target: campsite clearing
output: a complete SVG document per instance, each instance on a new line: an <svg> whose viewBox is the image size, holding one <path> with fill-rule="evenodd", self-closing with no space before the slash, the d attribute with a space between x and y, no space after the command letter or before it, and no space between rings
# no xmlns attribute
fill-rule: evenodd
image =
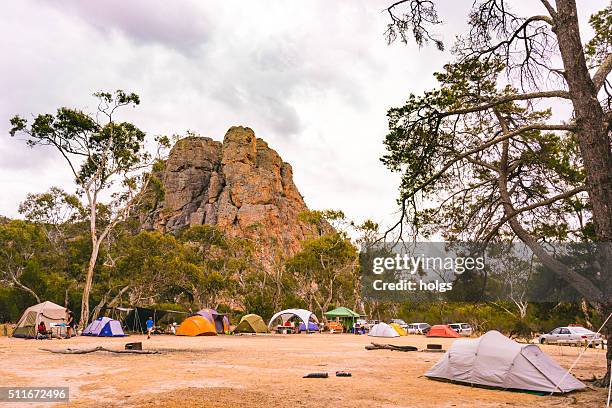
<svg viewBox="0 0 612 408"><path fill-rule="evenodd" d="M110 407L222 407L239 405L253 407L276 406L296 406L467 407L519 407L602 406L606 397L606 391L589 389L560 396L545 396L464 386L427 379L423 374L441 358L443 354L415 352L405 353L386 350L367 351L364 347L372 341L372 337L347 334L317 334L189 337L158 335L147 341L146 336L132 336L125 338L78 337L68 340L30 340L0 337L0 356L3 362L0 372L3 386L69 386L71 403L57 406L86 407L103 405ZM148 355L131 355L100 352L82 355L61 355L45 352L39 348L91 348L97 346L121 350L125 342L143 341L143 349L165 350L164 354ZM577 379L588 380L595 374L601 377L605 369L604 349L588 349L574 370ZM581 349L546 345L541 348L563 367L569 367ZM421 350L432 340L423 336L409 335L384 340L389 344L418 346ZM302 379L304 375L313 372L329 372L329 379ZM455 339L440 338L435 340L447 350ZM352 377L343 378L332 375L337 371L352 372Z"/></svg>

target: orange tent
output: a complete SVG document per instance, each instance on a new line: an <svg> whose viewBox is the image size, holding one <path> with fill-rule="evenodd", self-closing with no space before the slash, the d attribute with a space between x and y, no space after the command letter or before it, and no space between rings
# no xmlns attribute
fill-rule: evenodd
<svg viewBox="0 0 612 408"><path fill-rule="evenodd" d="M216 329L214 323L213 323L204 317L199 315L195 315L197 316L192 316L184 320L178 328L177 327L176 335L190 336L194 336L205 335L212 336L217 334Z"/></svg>
<svg viewBox="0 0 612 408"><path fill-rule="evenodd" d="M427 337L437 337L454 338L458 338L461 336L448 325L433 325L427 334Z"/></svg>

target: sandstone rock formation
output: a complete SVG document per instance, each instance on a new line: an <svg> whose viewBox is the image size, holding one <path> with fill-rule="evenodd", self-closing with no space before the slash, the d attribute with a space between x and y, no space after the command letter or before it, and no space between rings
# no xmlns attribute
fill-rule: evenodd
<svg viewBox="0 0 612 408"><path fill-rule="evenodd" d="M255 238L269 246L279 248L284 255L291 255L298 251L302 240L315 235L317 228L298 219L298 214L308 209L293 180L292 169L264 140L258 139L250 128L232 127L227 132L222 143L205 137L188 137L178 141L172 149L160 178L164 192L163 198L150 215L145 227L172 232L182 227L204 224L216 225L230 236L237 236Z"/></svg>

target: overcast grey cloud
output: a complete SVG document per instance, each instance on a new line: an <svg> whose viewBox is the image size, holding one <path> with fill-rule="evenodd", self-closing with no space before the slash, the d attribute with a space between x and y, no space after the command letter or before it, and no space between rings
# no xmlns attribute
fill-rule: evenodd
<svg viewBox="0 0 612 408"><path fill-rule="evenodd" d="M132 0L128 1L120 0L91 1L69 0L59 0L51 2L38 0L36 6L41 7L52 7L63 13L75 15L104 34L110 34L114 29L141 43L156 43L191 54L203 47L214 34L213 27L210 20L215 16L204 13L197 5L202 2L182 2L178 8L174 2L159 0Z"/></svg>
<svg viewBox="0 0 612 408"><path fill-rule="evenodd" d="M17 216L17 207L28 192L42 192L54 184L73 190L71 174L53 149L27 149L22 142L8 137L8 119L17 113L27 117L32 113L50 112L62 105L94 110L93 91L123 89L140 93L142 105L123 114L122 119L133 121L150 135L183 133L189 130L220 140L231 125L244 125L252 128L293 165L296 183L311 208L340 208L356 221L368 217L389 222L396 210L398 176L390 173L378 160L384 153L382 142L387 129L386 110L402 103L411 92L418 93L435 85L431 74L452 58L449 53L429 48L418 49L414 44L387 46L383 36L388 17L381 11L389 1L298 2L274 1L228 2L124 0L91 1L63 0L57 1L27 0L0 4L0 48L4 57L0 68L0 180L0 215ZM448 44L464 29L469 2L441 1L440 12L446 23L437 30ZM605 0L589 2L589 10L599 9ZM525 2L520 5L539 10L539 4Z"/></svg>

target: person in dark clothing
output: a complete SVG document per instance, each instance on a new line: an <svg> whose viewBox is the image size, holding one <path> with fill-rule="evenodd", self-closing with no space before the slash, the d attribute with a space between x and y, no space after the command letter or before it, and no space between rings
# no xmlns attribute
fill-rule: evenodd
<svg viewBox="0 0 612 408"><path fill-rule="evenodd" d="M76 323L75 319L74 314L71 310L68 310L67 313L66 321L67 325L67 338L70 338L75 335L75 329Z"/></svg>

